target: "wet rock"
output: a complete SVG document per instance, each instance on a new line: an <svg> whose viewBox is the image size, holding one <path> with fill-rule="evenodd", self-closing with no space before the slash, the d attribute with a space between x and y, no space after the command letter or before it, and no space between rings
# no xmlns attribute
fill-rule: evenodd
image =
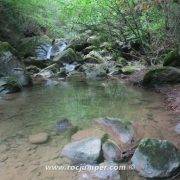
<svg viewBox="0 0 180 180"><path fill-rule="evenodd" d="M71 138L72 141L77 141L81 140L85 138L91 137L95 137L101 139L103 139L105 135L105 131L104 133L102 130L94 128L88 128L90 129L81 130L74 134L73 135Z"/></svg>
<svg viewBox="0 0 180 180"><path fill-rule="evenodd" d="M78 82L85 82L86 81L85 74L82 72L75 71L71 73L67 76L67 80L69 81Z"/></svg>
<svg viewBox="0 0 180 180"><path fill-rule="evenodd" d="M120 119L114 118L101 118L96 120L95 119L95 123L105 130L110 136L118 145L121 148L131 145L134 141L134 131L132 126L130 125L132 124L122 123L124 122Z"/></svg>
<svg viewBox="0 0 180 180"><path fill-rule="evenodd" d="M105 160L109 161L120 162L120 161L122 158L122 153L120 149L117 144L112 141L109 140L103 144L102 148L103 152L103 156Z"/></svg>
<svg viewBox="0 0 180 180"><path fill-rule="evenodd" d="M134 165L136 171L138 171L140 175L149 178L163 178L171 176L173 172L179 168L180 166L180 154L176 147L170 142L166 141L167 140L147 139L143 139L140 143L133 156L131 160L133 165Z"/></svg>
<svg viewBox="0 0 180 180"><path fill-rule="evenodd" d="M30 65L34 66L39 67L37 68L43 69L50 65L51 63L53 63L48 60L42 60L44 61L40 60L36 59L38 58L33 57L29 57L25 59L23 59L23 63L27 66L32 66Z"/></svg>
<svg viewBox="0 0 180 180"><path fill-rule="evenodd" d="M99 165L97 170L89 171L81 173L78 179L79 180L119 180L121 179L118 169L117 171L118 164L117 164L113 162L106 162L99 164ZM115 166L114 167L114 168L111 167ZM93 170L93 167L92 168Z"/></svg>
<svg viewBox="0 0 180 180"><path fill-rule="evenodd" d="M46 83L44 84L47 86L56 86L61 83L58 82L58 81L50 79L47 79Z"/></svg>
<svg viewBox="0 0 180 180"><path fill-rule="evenodd" d="M70 48L68 48L68 49L64 51L60 54L58 56L54 57L53 61L59 64L60 62L60 64L63 63L67 63L67 64L71 63L76 62L80 63L83 62L83 58L72 49Z"/></svg>
<svg viewBox="0 0 180 180"><path fill-rule="evenodd" d="M35 57L40 60L46 60L47 58L48 51L49 51L51 47L52 41L48 36L44 35L45 36L38 36L28 37L20 40L19 47L18 46L19 53L22 57L26 57L31 56Z"/></svg>
<svg viewBox="0 0 180 180"><path fill-rule="evenodd" d="M143 81L143 85L147 86L151 86L161 84L175 84L180 82L180 69L173 67L161 67L163 68L159 68L151 70L145 74Z"/></svg>
<svg viewBox="0 0 180 180"><path fill-rule="evenodd" d="M175 127L175 132L178 134L180 134L180 123L178 123Z"/></svg>
<svg viewBox="0 0 180 180"><path fill-rule="evenodd" d="M30 135L29 138L29 142L33 144L39 144L46 143L48 140L48 134L43 132L44 133L39 133L34 135Z"/></svg>
<svg viewBox="0 0 180 180"><path fill-rule="evenodd" d="M26 70L30 73L28 74L32 74L30 75L36 74L38 73L42 70L36 66L31 65L27 67L26 66Z"/></svg>
<svg viewBox="0 0 180 180"><path fill-rule="evenodd" d="M164 59L164 64L162 65L166 66L169 66L180 67L180 56L178 52L178 50L174 50L174 51L169 52Z"/></svg>
<svg viewBox="0 0 180 180"><path fill-rule="evenodd" d="M98 159L100 158L101 146L101 140L97 138L93 137L89 137L91 138L86 138L79 141L74 142L66 145L63 149L62 151L62 155L70 159L73 163L78 164L84 163L88 164L92 164L97 163Z"/></svg>
<svg viewBox="0 0 180 180"><path fill-rule="evenodd" d="M54 73L50 70L46 69L41 70L38 74L34 75L36 76L41 77L44 79L46 79L54 77Z"/></svg>
<svg viewBox="0 0 180 180"><path fill-rule="evenodd" d="M22 87L19 83L16 78L12 77L7 77L9 78L4 78L0 80L0 93L6 94L15 93L21 91Z"/></svg>
<svg viewBox="0 0 180 180"><path fill-rule="evenodd" d="M70 130L74 128L74 127L70 121L71 120L69 120L65 118L63 119L62 119L56 123L56 128L57 132L63 133L64 132L68 130Z"/></svg>
<svg viewBox="0 0 180 180"><path fill-rule="evenodd" d="M102 64L89 64L91 63L87 64L89 63L85 64L81 67L83 72L85 73L86 77L86 78L91 79L99 79L107 77L107 67Z"/></svg>

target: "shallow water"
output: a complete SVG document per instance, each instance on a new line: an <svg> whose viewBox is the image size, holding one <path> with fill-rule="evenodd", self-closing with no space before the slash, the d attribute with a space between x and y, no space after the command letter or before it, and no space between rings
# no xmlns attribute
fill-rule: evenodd
<svg viewBox="0 0 180 180"><path fill-rule="evenodd" d="M44 166L48 163L54 165L67 163L66 160L57 157L59 152L64 145L70 141L69 138L64 135L54 135L56 122L64 117L70 119L72 123L81 129L90 128L94 118L105 117L114 117L119 118L126 122L132 122L138 132L140 137L154 137L171 140L175 145L179 146L179 139L173 128L176 123L175 117L164 108L162 97L155 93L129 87L127 87L121 83L116 81L90 81L88 82L62 82L57 86L50 86L34 87L19 93L0 97L0 153L3 152L3 156L8 157L1 165L1 157L0 160L0 175L3 179L17 179L19 180L28 177L27 179L68 179L66 180L76 179L76 175L72 172L50 173L50 174L44 171ZM44 132L42 131L48 132L51 136L51 140L47 143L34 148L28 142L28 135L34 133ZM124 179L140 179L140 178L129 173L128 173ZM17 163L23 163L24 164L17 167Z"/></svg>
<svg viewBox="0 0 180 180"><path fill-rule="evenodd" d="M69 82L62 82L60 85L51 87L34 87L34 88L15 95L13 99L8 101L1 99L0 101L0 105L2 113L0 119L4 121L10 121L11 128L7 131L9 132L1 133L0 137L4 137L6 135L13 135L16 131L23 130L32 133L36 131L45 129L55 125L57 121L65 117L71 120L73 124L78 126L81 128L85 128L89 126L94 118L105 117L117 117L127 122L132 121L145 121L148 117L153 119L153 110L150 106L154 106L154 102L160 101L158 97L153 94L142 91L141 92L131 88L128 88L121 83L111 82L75 82L77 83Z"/></svg>

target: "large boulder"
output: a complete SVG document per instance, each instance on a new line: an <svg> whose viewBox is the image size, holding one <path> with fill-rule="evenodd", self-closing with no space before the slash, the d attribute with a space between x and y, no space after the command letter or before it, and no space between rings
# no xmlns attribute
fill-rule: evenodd
<svg viewBox="0 0 180 180"><path fill-rule="evenodd" d="M172 51L167 54L164 59L164 64L162 65L166 66L169 66L180 67L180 53L179 55L178 50L174 50L176 51Z"/></svg>
<svg viewBox="0 0 180 180"><path fill-rule="evenodd" d="M143 85L147 86L151 86L161 84L175 84L180 82L180 69L173 67L161 67L163 68L158 68L151 70L145 74L144 78L143 79Z"/></svg>
<svg viewBox="0 0 180 180"><path fill-rule="evenodd" d="M62 52L57 56L53 59L53 61L61 64L62 63L69 63L67 64L71 63L76 62L80 63L83 62L83 58L72 49L70 48L68 48L68 49Z"/></svg>
<svg viewBox="0 0 180 180"><path fill-rule="evenodd" d="M138 171L140 175L149 178L163 178L171 176L180 166L180 154L176 147L171 143L166 140L148 139L143 139L140 143L133 156L131 160L133 165L134 165L136 171Z"/></svg>
<svg viewBox="0 0 180 180"><path fill-rule="evenodd" d="M6 77L10 77L10 79L16 79L16 80L21 87L22 85L22 87L31 85L31 79L24 66L20 60L13 54L14 50L13 49L8 43L0 43L0 50L1 48L0 55L0 75ZM5 44L5 46L3 45Z"/></svg>
<svg viewBox="0 0 180 180"><path fill-rule="evenodd" d="M90 167L91 171L82 172L79 176L78 180L121 180L121 179L118 169L118 164L117 164L113 162L104 162L100 164L99 165L99 166L94 167L92 166Z"/></svg>
<svg viewBox="0 0 180 180"><path fill-rule="evenodd" d="M125 149L131 147L133 143L135 138L134 139L134 134L135 134L132 126L131 125L131 124L124 123L121 119L113 118L99 118L101 119L97 119L96 118L95 123L106 131L109 136L114 140L121 149L122 152L128 149Z"/></svg>
<svg viewBox="0 0 180 180"><path fill-rule="evenodd" d="M38 58L39 60L43 60L47 59L48 54L51 48L52 42L52 41L48 36L44 35L45 36L38 36L28 37L20 40L20 43L18 48L19 52L19 53L22 57L26 57L31 56Z"/></svg>
<svg viewBox="0 0 180 180"><path fill-rule="evenodd" d="M64 147L62 151L62 155L70 159L73 163L78 164L83 163L88 164L92 164L97 163L100 157L101 153L101 140L97 138L93 137L89 137L91 138L86 138L79 141L73 142L69 144L68 144Z"/></svg>

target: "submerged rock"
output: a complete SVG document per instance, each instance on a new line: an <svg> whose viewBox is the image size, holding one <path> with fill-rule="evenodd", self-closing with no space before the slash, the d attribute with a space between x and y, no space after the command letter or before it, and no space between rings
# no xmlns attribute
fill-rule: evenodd
<svg viewBox="0 0 180 180"><path fill-rule="evenodd" d="M173 67L161 67L163 68L159 68L151 70L145 74L143 81L143 85L148 86L158 85L161 84L175 84L180 82L180 69Z"/></svg>
<svg viewBox="0 0 180 180"><path fill-rule="evenodd" d="M33 144L39 144L46 143L48 139L48 134L43 132L43 133L36 134L34 135L30 135L29 138L29 142Z"/></svg>
<svg viewBox="0 0 180 180"><path fill-rule="evenodd" d="M103 144L102 147L103 152L103 156L105 160L110 161L119 162L122 158L122 153L120 149L117 144L112 141L109 140Z"/></svg>
<svg viewBox="0 0 180 180"><path fill-rule="evenodd" d="M173 172L177 170L180 166L180 154L176 147L171 143L165 140L149 139L143 139L140 143L133 156L131 160L135 168L139 173L142 176L149 178L163 178L171 176Z"/></svg>
<svg viewBox="0 0 180 180"><path fill-rule="evenodd" d="M98 170L94 170L93 166L89 167L93 170L85 172L81 173L78 179L79 180L119 180L121 179L118 169L118 164L117 164L113 162L104 162L100 164L98 164L100 165L96 167L97 169Z"/></svg>
<svg viewBox="0 0 180 180"><path fill-rule="evenodd" d="M134 139L134 132L133 128L130 124L126 124L122 122L122 120L115 118L101 118L96 120L95 121L96 125L97 124L107 132L120 147L120 148L131 145L133 143Z"/></svg>
<svg viewBox="0 0 180 180"><path fill-rule="evenodd" d="M63 133L64 132L68 130L70 130L74 128L74 127L70 121L67 119L65 118L57 122L56 127L57 132Z"/></svg>
<svg viewBox="0 0 180 180"><path fill-rule="evenodd" d="M101 153L101 141L99 138L91 137L90 138L86 138L79 141L74 142L66 145L63 149L62 151L62 155L70 159L73 163L78 164L84 163L87 164L92 164L97 163L100 157Z"/></svg>

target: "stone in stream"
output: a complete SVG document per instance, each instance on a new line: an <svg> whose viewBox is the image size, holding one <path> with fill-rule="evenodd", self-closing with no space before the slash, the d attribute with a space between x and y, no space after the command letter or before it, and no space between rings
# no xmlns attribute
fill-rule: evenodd
<svg viewBox="0 0 180 180"><path fill-rule="evenodd" d="M82 163L89 164L94 164L98 162L101 155L101 141L99 138L91 137L90 138L86 138L79 141L76 141L66 145L63 149L61 154L66 157L70 159L73 163L78 164L84 164Z"/></svg>
<svg viewBox="0 0 180 180"><path fill-rule="evenodd" d="M44 132L43 133L39 133L34 135L30 135L29 138L29 142L33 144L39 144L46 143L48 140L48 134Z"/></svg>
<svg viewBox="0 0 180 180"><path fill-rule="evenodd" d="M113 162L104 162L100 164L98 165L100 166L96 166L94 169L92 165L90 168L93 170L90 171L82 172L79 176L78 180L120 180L121 178L118 170L117 168L118 166L119 165ZM97 169L96 171L95 169L96 167Z"/></svg>
<svg viewBox="0 0 180 180"><path fill-rule="evenodd" d="M95 120L95 123L101 127L118 145L119 147L124 149L124 147L131 146L134 141L134 132L133 128L130 124L126 124L122 122L122 120L115 118L100 118Z"/></svg>
<svg viewBox="0 0 180 180"><path fill-rule="evenodd" d="M121 161L122 157L122 153L120 149L117 144L112 141L108 140L102 145L103 155L104 159L108 161L112 161L117 162Z"/></svg>
<svg viewBox="0 0 180 180"><path fill-rule="evenodd" d="M136 171L138 171L141 176L149 178L165 178L171 176L179 167L180 169L180 153L176 147L170 142L166 140L150 139L142 139L140 143L133 156L131 160L133 165L134 166Z"/></svg>
<svg viewBox="0 0 180 180"><path fill-rule="evenodd" d="M66 132L64 131L73 130L75 128L70 121L71 120L69 120L65 118L60 120L56 123L56 131L62 133Z"/></svg>

